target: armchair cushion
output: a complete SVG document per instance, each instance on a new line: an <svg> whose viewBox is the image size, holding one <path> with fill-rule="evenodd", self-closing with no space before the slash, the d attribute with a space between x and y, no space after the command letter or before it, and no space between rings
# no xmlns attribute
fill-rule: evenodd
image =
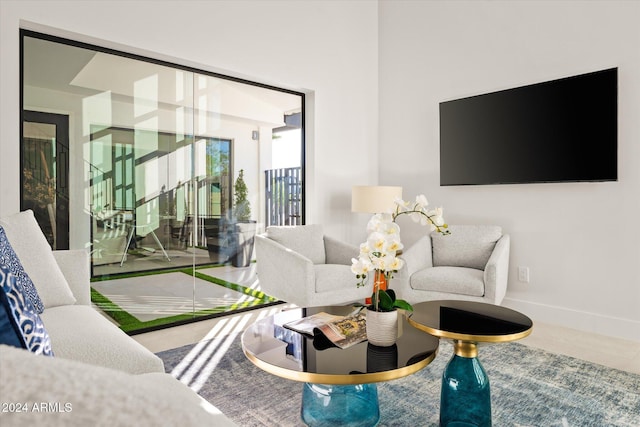
<svg viewBox="0 0 640 427"><path fill-rule="evenodd" d="M93 307L84 305L69 305L46 309L41 316L51 338L51 344L56 357L74 360L90 364L94 366L101 366L137 374L151 372L164 372L164 366L162 360L139 343L128 336L106 317L98 313Z"/></svg>
<svg viewBox="0 0 640 427"><path fill-rule="evenodd" d="M328 236L324 236L324 242L326 258L325 263L328 264L336 264L351 265L351 260L358 256L359 248L355 246Z"/></svg>
<svg viewBox="0 0 640 427"><path fill-rule="evenodd" d="M480 297L484 296L485 291L483 278L484 274L482 270L462 267L452 267L442 266L440 267L426 268L413 274L410 279L410 285L412 289L417 290L449 293L456 294Z"/></svg>
<svg viewBox="0 0 640 427"><path fill-rule="evenodd" d="M503 234L500 226L464 226L460 228L451 225L451 235L442 235L435 232L431 234L433 249L433 266L454 266L471 268L483 271L497 242Z"/></svg>
<svg viewBox="0 0 640 427"><path fill-rule="evenodd" d="M326 259L324 243L323 230L321 225L306 225L302 226L276 226L267 228L266 233L269 238L279 243L285 247L306 257L314 264L324 264Z"/></svg>

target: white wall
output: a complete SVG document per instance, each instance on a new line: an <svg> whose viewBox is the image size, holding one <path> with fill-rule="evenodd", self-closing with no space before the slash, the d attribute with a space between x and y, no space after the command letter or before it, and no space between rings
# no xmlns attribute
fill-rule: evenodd
<svg viewBox="0 0 640 427"><path fill-rule="evenodd" d="M328 233L337 236L349 234L353 217L349 211L351 185L372 182L377 176L377 48L378 38L377 3L372 1L346 1L336 2L314 1L295 2L285 1L126 1L21 1L1 0L0 5L0 157L4 162L0 172L0 216L19 211L19 27L41 30L41 26L50 27L45 32L196 67L308 93L307 100L307 223L324 223Z"/></svg>
<svg viewBox="0 0 640 427"><path fill-rule="evenodd" d="M19 210L19 27L22 20L80 34L78 39L307 92L307 222L324 224L329 234L357 243L364 235L365 217L349 213L351 185L377 183L404 185L406 198L424 192L434 204L443 205L450 223L498 223L512 236L511 278L506 303L538 319L640 341L640 252L640 222L635 219L640 211L640 126L640 36L637 21L640 3L603 1L508 2L364 1L287 1L217 2L5 1L0 1L0 151L0 216ZM440 101L611 67L619 66L619 183L555 184L439 188L438 179L438 105ZM531 284L517 283L515 269L519 264L531 268ZM409 244L425 231L403 224L403 239Z"/></svg>
<svg viewBox="0 0 640 427"><path fill-rule="evenodd" d="M445 218L451 223L500 224L512 239L510 279L505 305L520 309L537 320L640 341L640 171L640 3L620 1L557 1L551 2L461 1L451 2L381 1L380 6L380 72L380 180L382 184L404 186L405 199L424 192L432 203L445 206ZM614 183L580 183L455 187L439 187L439 158L438 104L442 101L604 69L619 66L619 181ZM517 266L529 266L532 280L527 284L517 282ZM406 225L403 237L406 242L414 240L421 231Z"/></svg>

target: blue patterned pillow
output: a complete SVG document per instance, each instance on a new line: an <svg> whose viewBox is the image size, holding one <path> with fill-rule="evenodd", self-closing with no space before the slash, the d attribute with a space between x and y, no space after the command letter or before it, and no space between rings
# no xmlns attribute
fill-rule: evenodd
<svg viewBox="0 0 640 427"><path fill-rule="evenodd" d="M11 245L6 235L4 228L0 225L0 263L8 267L10 272L16 277L16 285L21 293L25 295L33 306L38 314L41 314L44 310L44 305L39 296L34 284L25 271L21 263Z"/></svg>
<svg viewBox="0 0 640 427"><path fill-rule="evenodd" d="M28 299L22 293L16 284L16 278L6 265L0 263L0 343L24 348L36 354L41 354L53 357L50 338L41 319Z"/></svg>

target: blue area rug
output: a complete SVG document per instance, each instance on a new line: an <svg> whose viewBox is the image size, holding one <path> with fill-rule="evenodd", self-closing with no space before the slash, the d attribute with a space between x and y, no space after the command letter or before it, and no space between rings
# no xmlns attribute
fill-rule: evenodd
<svg viewBox="0 0 640 427"><path fill-rule="evenodd" d="M640 376L514 343L480 346L479 357L490 378L493 426L598 426L640 427ZM239 336L234 335L215 339L195 346L187 346L158 353L165 363L166 370L190 386L242 427L261 426L303 426L299 415L302 384L265 373L247 360L241 349ZM422 371L408 377L378 384L381 415L380 426L438 426L441 374L452 353L452 345L443 340L437 358Z"/></svg>

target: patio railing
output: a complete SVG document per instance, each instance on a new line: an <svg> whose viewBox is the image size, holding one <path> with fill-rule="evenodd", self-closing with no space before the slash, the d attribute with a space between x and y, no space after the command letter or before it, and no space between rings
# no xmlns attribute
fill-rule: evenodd
<svg viewBox="0 0 640 427"><path fill-rule="evenodd" d="M303 179L301 166L293 168L286 168L265 170L265 185L266 201L265 205L267 226L274 225L302 225L302 189Z"/></svg>

